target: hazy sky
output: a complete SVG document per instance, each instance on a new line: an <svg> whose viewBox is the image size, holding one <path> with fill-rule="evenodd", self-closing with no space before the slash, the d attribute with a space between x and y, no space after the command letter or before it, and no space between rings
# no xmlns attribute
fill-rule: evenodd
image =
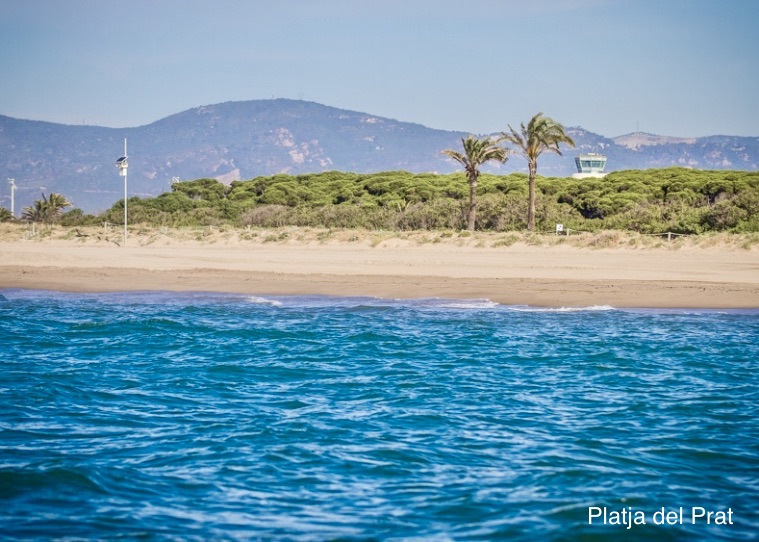
<svg viewBox="0 0 759 542"><path fill-rule="evenodd" d="M567 126L578 126L611 137L638 130L672 136L736 135L759 136L759 0L0 0L0 114L29 119L116 127L139 126L190 108L228 101L280 97L306 100L440 128L484 134L504 130L541 111Z"/></svg>

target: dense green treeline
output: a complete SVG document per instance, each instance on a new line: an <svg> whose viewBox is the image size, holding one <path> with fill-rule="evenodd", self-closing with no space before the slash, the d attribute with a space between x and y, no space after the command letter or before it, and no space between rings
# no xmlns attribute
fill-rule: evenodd
<svg viewBox="0 0 759 542"><path fill-rule="evenodd" d="M303 175L275 175L224 185L211 178L175 183L171 191L152 198L129 198L129 222L171 227L200 225L341 227L396 230L417 229L462 229L466 227L468 184L464 174L414 174L402 171L364 174L332 172ZM618 171L599 179L537 178L536 218L538 230L553 230L558 222L570 229L592 231L604 229L628 230L643 233L699 233L715 231L759 232L759 172L731 171L705 171L680 168ZM527 210L527 174L502 175L482 174L479 180L478 229L500 231L525 229ZM76 208L63 216L62 223L72 225L106 221L117 224L123 221L123 200L97 217L86 215Z"/></svg>

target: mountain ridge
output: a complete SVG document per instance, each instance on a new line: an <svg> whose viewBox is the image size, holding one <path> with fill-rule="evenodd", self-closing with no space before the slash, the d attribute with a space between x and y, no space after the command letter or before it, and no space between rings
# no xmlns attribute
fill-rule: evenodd
<svg viewBox="0 0 759 542"><path fill-rule="evenodd" d="M123 182L116 169L115 160L122 154L124 137L129 141L129 195L152 196L169 190L172 179L216 178L224 182L280 173L296 174L338 170L366 173L387 170L448 173L460 168L441 154L442 149L461 147L460 139L469 132L434 129L418 124L305 101L281 99L234 101L196 107L170 115L149 124L131 128L113 128L90 125L70 125L0 116L0 179L14 178L18 187L15 204L16 212L40 197L40 192L58 191L87 212L105 209L123 197ZM542 155L539 173L546 176L567 176L574 172L574 155L583 152L599 152L608 156L607 170L677 166L707 169L759 170L759 137L713 136L702 138L676 138L637 133L608 138L576 126L566 130L577 141L575 150L563 146L564 156ZM488 171L502 174L526 170L525 160L513 155L506 164L487 167ZM10 208L10 192L6 182L0 192L0 206ZM636 145L633 135L649 143Z"/></svg>

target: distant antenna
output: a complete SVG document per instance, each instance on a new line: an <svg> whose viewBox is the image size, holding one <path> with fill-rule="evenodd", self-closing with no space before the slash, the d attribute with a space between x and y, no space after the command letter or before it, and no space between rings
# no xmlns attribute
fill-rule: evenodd
<svg viewBox="0 0 759 542"><path fill-rule="evenodd" d="M639 123L639 121L636 121L636 132L640 132Z"/></svg>

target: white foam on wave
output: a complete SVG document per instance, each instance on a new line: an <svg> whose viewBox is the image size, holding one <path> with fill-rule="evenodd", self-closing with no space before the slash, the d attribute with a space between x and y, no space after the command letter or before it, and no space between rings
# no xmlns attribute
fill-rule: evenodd
<svg viewBox="0 0 759 542"><path fill-rule="evenodd" d="M283 303L280 301L257 296L251 296L247 298L247 301L253 304L257 304L268 305L272 306L277 307L283 306Z"/></svg>
<svg viewBox="0 0 759 542"><path fill-rule="evenodd" d="M555 312L559 313L580 312L611 311L616 310L615 307L608 305L591 305L593 306L577 307L543 307L521 306L514 306L510 307L511 310L519 312Z"/></svg>
<svg viewBox="0 0 759 542"><path fill-rule="evenodd" d="M501 305L488 299L474 299L472 300L452 300L446 301L435 306L442 308L457 309L473 309L477 310L497 308Z"/></svg>

